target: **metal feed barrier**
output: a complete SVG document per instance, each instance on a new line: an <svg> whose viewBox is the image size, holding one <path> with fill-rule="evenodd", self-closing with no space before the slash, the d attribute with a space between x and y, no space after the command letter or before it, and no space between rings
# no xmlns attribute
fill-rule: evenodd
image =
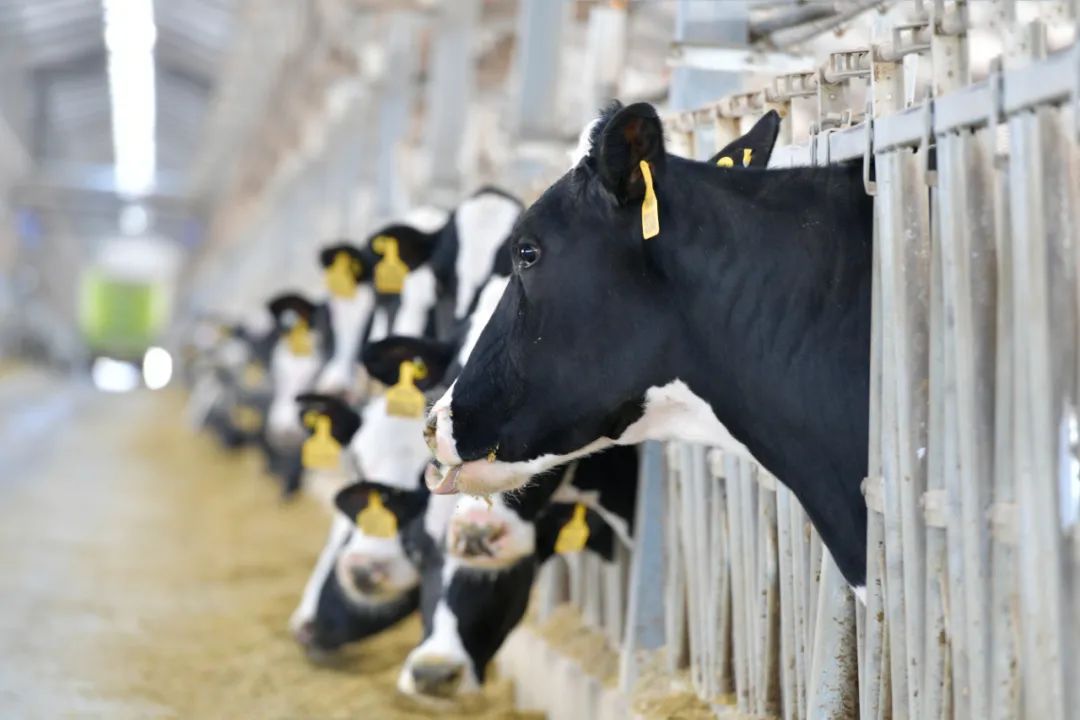
<svg viewBox="0 0 1080 720"><path fill-rule="evenodd" d="M568 717L664 717L654 699L687 694L722 717L835 718L1027 718L1067 720L1080 705L1080 276L1080 44L1048 52L1047 39L1078 18L1080 6L1045 2L1042 22L1018 23L1014 3L1000 0L989 17L1005 51L986 79L971 84L965 47L975 26L966 3L912 2L914 20L889 28L873 46L831 54L820 70L780 77L763 91L726 98L711 107L667 119L671 150L701 158L721 147L757 116L773 107L790 118L809 114L809 136L797 145L788 121L773 166L862 162L867 190L875 195L870 466L863 490L870 513L866 605L855 600L793 495L763 470L739 458L680 443L644 446L634 549L614 570L585 557L552 564L540 576L537 614L542 621L560 601L577 606L585 625L602 629L621 658L618 685L606 688L570 663L572 680L556 704L510 661L528 703Z"/></svg>

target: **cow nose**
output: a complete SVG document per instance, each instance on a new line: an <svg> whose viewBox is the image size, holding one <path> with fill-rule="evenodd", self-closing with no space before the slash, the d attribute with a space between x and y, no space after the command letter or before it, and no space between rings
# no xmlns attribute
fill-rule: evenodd
<svg viewBox="0 0 1080 720"><path fill-rule="evenodd" d="M426 444L430 451L434 454L437 449L436 430L437 432L437 414L431 411L427 416L426 424L423 433Z"/></svg>
<svg viewBox="0 0 1080 720"><path fill-rule="evenodd" d="M452 546L453 553L461 557L495 557L495 544L507 533L504 524L463 522L457 527L453 537Z"/></svg>
<svg viewBox="0 0 1080 720"><path fill-rule="evenodd" d="M373 593L379 588L380 580L376 573L365 567L354 567L350 569L350 575L355 586L360 592L366 594Z"/></svg>
<svg viewBox="0 0 1080 720"><path fill-rule="evenodd" d="M309 620L305 622L295 629L293 634L296 642L306 649L312 648L314 644L315 630L314 622Z"/></svg>
<svg viewBox="0 0 1080 720"><path fill-rule="evenodd" d="M411 672L416 690L421 694L441 698L448 698L454 696L462 684L465 668L461 663L443 659L419 660L413 667Z"/></svg>

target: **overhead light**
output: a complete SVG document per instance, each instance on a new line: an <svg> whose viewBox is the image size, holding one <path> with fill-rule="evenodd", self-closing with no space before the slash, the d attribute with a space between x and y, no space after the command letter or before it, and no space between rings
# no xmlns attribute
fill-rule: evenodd
<svg viewBox="0 0 1080 720"><path fill-rule="evenodd" d="M142 371L145 384L151 390L163 389L171 379L173 371L173 361L170 354L161 347L149 347L144 355Z"/></svg>
<svg viewBox="0 0 1080 720"><path fill-rule="evenodd" d="M96 388L104 392L119 393L133 391L139 384L139 373L137 368L130 363L103 356L99 356L94 360L91 370L91 378Z"/></svg>
<svg viewBox="0 0 1080 720"><path fill-rule="evenodd" d="M104 20L104 36L107 53L116 185L120 194L129 197L145 196L152 188L156 171L156 96L153 51L157 36L152 0L102 0Z"/></svg>

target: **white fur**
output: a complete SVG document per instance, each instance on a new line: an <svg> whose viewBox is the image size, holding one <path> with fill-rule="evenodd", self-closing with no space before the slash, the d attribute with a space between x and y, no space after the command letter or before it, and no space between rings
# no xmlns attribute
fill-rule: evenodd
<svg viewBox="0 0 1080 720"><path fill-rule="evenodd" d="M459 500L459 496L453 495L432 495L429 500L424 516L424 529L428 536L438 544L444 539L446 532Z"/></svg>
<svg viewBox="0 0 1080 720"><path fill-rule="evenodd" d="M387 337L390 329L389 315L386 309L382 307L376 307L373 312L371 326L368 336L368 342L374 343Z"/></svg>
<svg viewBox="0 0 1080 720"><path fill-rule="evenodd" d="M386 411L386 397L373 398L363 409L361 427L353 437L348 447L360 479L412 491L420 486L422 472L430 460L430 453L423 439L424 417L406 418L389 415Z"/></svg>
<svg viewBox="0 0 1080 720"><path fill-rule="evenodd" d="M734 439L716 417L707 403L695 394L679 379L664 386L651 388L646 392L643 415L617 439L601 438L574 452L563 454L546 454L530 460L516 463L472 461L463 465L457 478L460 491L472 494L487 494L514 489L521 486L532 476L574 459L585 456L615 445L632 445L648 440L677 440L709 445L754 460L743 444ZM436 457L448 467L462 464L454 439L450 411L455 382L432 408L436 421Z"/></svg>
<svg viewBox="0 0 1080 720"><path fill-rule="evenodd" d="M295 355L288 348L285 342L281 341L274 350L271 363L271 369L274 385L274 393L269 410L267 427L270 436L291 435L300 433L299 405L296 401L296 396L308 390L320 368L320 361L317 354L302 356ZM312 342L317 342L317 337L313 337Z"/></svg>
<svg viewBox="0 0 1080 720"><path fill-rule="evenodd" d="M333 517L329 536L305 585L300 602L290 617L289 628L295 635L305 623L314 620L320 593L328 575L334 567L336 559L352 527L352 522L341 513L336 512Z"/></svg>
<svg viewBox="0 0 1080 720"><path fill-rule="evenodd" d="M447 532L446 551L454 557L462 566L474 568L504 568L535 552L535 524L524 521L517 513L508 508L501 493L490 497L490 508L487 500L470 496L462 496L457 504ZM469 524L504 528L505 534L493 545L494 556L473 557L456 554L455 538L460 529Z"/></svg>
<svg viewBox="0 0 1080 720"><path fill-rule="evenodd" d="M576 167L588 154L591 148L590 137L595 126L602 120L598 116L585 125L579 136L577 144L574 149L570 154L570 168Z"/></svg>
<svg viewBox="0 0 1080 720"><path fill-rule="evenodd" d="M423 336L426 326L429 313L437 301L437 282L433 271L430 266L424 265L406 275L400 296L400 304L393 323L392 334L418 337Z"/></svg>
<svg viewBox="0 0 1080 720"><path fill-rule="evenodd" d="M447 661L458 661L465 669L463 680L459 691L465 692L476 691L479 687L479 682L473 670L471 661L459 635L457 618L447 606L444 600L440 599L437 603L432 618L432 631L428 638L410 652L399 675L398 690L407 695L418 695L412 676L412 668L418 663L429 657ZM460 567L456 560L447 557L442 570L443 588L447 587Z"/></svg>
<svg viewBox="0 0 1080 720"><path fill-rule="evenodd" d="M357 377L358 351L363 331L374 307L375 297L374 291L369 284L360 284L352 298L343 298L331 295L329 299L330 318L334 334L334 353L320 374L315 386L318 392L330 393L353 389Z"/></svg>
<svg viewBox="0 0 1080 720"><path fill-rule="evenodd" d="M857 599L865 606L866 604L866 590L865 586L861 586L855 587L853 585L852 590Z"/></svg>
<svg viewBox="0 0 1080 720"><path fill-rule="evenodd" d="M459 205L454 214L459 242L455 268L457 282L455 314L458 319L465 317L473 298L486 279L490 276L496 253L510 233L521 211L521 206L509 198L493 193L484 193L468 199Z"/></svg>
<svg viewBox="0 0 1080 720"><path fill-rule="evenodd" d="M466 362L499 302L509 281L508 277L493 276L489 279L481 290L477 305L469 319L469 327L467 331L465 340L458 354L458 361L462 366Z"/></svg>
<svg viewBox="0 0 1080 720"><path fill-rule="evenodd" d="M398 598L403 593L417 586L420 581L419 572L407 555L398 535L388 538L372 537L355 528L337 557L335 566L339 582L345 595L355 604L375 604ZM385 583L374 593L365 593L354 585L349 569L356 567L369 567L377 565L386 573Z"/></svg>

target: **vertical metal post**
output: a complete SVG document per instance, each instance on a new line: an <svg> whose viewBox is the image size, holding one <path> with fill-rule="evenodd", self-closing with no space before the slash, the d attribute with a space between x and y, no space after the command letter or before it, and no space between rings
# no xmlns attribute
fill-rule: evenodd
<svg viewBox="0 0 1080 720"><path fill-rule="evenodd" d="M663 446L656 442L647 442L641 448L641 464L635 520L635 547L631 567L627 619L620 668L620 687L628 692L637 680L642 652L657 650L664 645L664 592L662 584L655 581L664 575L664 516L665 498Z"/></svg>
<svg viewBox="0 0 1080 720"><path fill-rule="evenodd" d="M426 123L427 154L430 165L429 182L437 197L445 196L448 202L454 201L461 182L462 164L461 151L468 121L468 111L474 83L473 32L480 14L480 0L457 0L442 3L437 12L436 18L434 47L429 64L431 80L428 87Z"/></svg>
<svg viewBox="0 0 1080 720"><path fill-rule="evenodd" d="M697 2L693 0L679 0L676 10L675 41L681 43L704 44L723 47L739 48L747 46L749 35L749 7L746 0L733 0L722 2ZM686 67L678 67L673 70L670 97L671 107L676 110L684 110L697 107L739 90L742 83L742 73L709 71Z"/></svg>
<svg viewBox="0 0 1080 720"><path fill-rule="evenodd" d="M513 121L516 138L526 140L543 140L555 137L560 133L558 97L559 49L566 4L563 0L521 0L518 30L519 46L516 64L518 86L516 91Z"/></svg>
<svg viewBox="0 0 1080 720"><path fill-rule="evenodd" d="M402 144L411 119L412 91L413 84L411 80L416 67L415 39L417 20L410 12L396 12L389 15L389 26L386 44L386 70L377 93L378 116L377 173L375 181L375 215L380 222L406 211L407 203L404 179L401 175L402 157Z"/></svg>

